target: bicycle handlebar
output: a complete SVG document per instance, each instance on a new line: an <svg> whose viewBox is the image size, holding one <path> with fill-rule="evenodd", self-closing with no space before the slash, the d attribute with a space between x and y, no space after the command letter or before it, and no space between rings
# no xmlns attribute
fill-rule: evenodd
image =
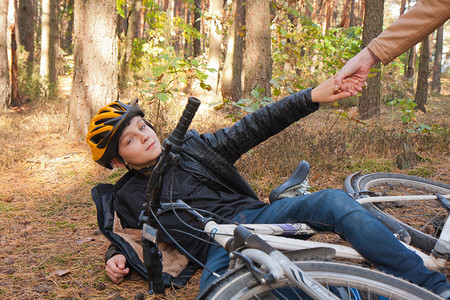
<svg viewBox="0 0 450 300"><path fill-rule="evenodd" d="M174 165L179 161L174 155L182 151L182 146L185 134L200 104L200 100L194 97L190 97L176 127L166 139L163 144L163 151L158 161L151 174L148 182L146 191L147 201L147 209L142 211L138 222L144 222L151 226L151 223L155 220L150 217L152 216L156 217L155 211L161 207L159 196L161 185L161 177L165 169L170 165ZM155 242L149 240L143 236L143 242L144 264L147 270L149 290L149 294L164 294L164 286L162 282L162 256ZM147 210L147 215L144 214Z"/></svg>
<svg viewBox="0 0 450 300"><path fill-rule="evenodd" d="M176 154L182 151L183 142L185 134L190 125L201 102L200 100L194 97L189 97L186 105L176 127L164 141L163 146L163 151L159 160L152 172L146 189L147 203L151 202L151 206L147 206L149 210L151 208L156 209L160 207L159 197L159 192L157 188L160 178L166 165L166 161L171 159L171 154Z"/></svg>
<svg viewBox="0 0 450 300"><path fill-rule="evenodd" d="M200 104L200 100L194 97L189 97L185 108L182 114L176 127L165 141L163 147L169 143L172 144L172 148L171 153L177 154L181 152L184 138L186 132L189 127L190 123L191 123Z"/></svg>

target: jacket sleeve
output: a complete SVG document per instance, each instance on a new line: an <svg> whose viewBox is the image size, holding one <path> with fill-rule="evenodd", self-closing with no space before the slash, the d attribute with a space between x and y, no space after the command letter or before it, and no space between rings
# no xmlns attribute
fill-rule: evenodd
<svg viewBox="0 0 450 300"><path fill-rule="evenodd" d="M306 89L288 96L276 102L270 104L252 113L247 115L230 127L219 130L211 134L203 134L202 137L207 145L233 164L243 154L255 146L281 131L293 123L315 111L319 108L319 104L311 102L311 89Z"/></svg>
<svg viewBox="0 0 450 300"><path fill-rule="evenodd" d="M446 22L450 17L450 0L419 0L409 11L404 14L395 22L369 43L367 47L386 65L422 40Z"/></svg>
<svg viewBox="0 0 450 300"><path fill-rule="evenodd" d="M105 263L111 258L116 255L118 254L122 254L122 253L118 247L111 243L106 252L105 253Z"/></svg>

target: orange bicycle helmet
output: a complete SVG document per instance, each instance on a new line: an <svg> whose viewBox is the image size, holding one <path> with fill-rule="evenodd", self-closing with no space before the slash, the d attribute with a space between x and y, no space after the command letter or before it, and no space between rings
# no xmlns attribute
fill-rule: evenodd
<svg viewBox="0 0 450 300"><path fill-rule="evenodd" d="M91 149L93 160L106 168L112 169L113 165L111 161L114 157L119 157L117 145L122 132L131 119L136 116L144 117L144 113L138 104L138 98L128 105L118 100L111 103L100 109L90 122L89 128L86 140ZM146 123L151 127L154 128L150 124Z"/></svg>

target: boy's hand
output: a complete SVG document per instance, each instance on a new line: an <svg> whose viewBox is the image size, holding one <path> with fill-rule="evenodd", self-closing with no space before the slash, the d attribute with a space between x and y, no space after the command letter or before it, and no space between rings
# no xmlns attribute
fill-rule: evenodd
<svg viewBox="0 0 450 300"><path fill-rule="evenodd" d="M125 276L129 273L129 268L125 268L126 263L126 259L124 255L120 254L117 254L112 257L106 262L106 266L105 269L108 276L113 282L117 284L123 281Z"/></svg>
<svg viewBox="0 0 450 300"><path fill-rule="evenodd" d="M352 96L352 94L357 84L357 82L350 79L348 80L344 80L341 86L335 84L335 80L336 76L333 76L322 83L317 87L313 89L311 93L312 101L318 103L326 103L333 102L337 100Z"/></svg>

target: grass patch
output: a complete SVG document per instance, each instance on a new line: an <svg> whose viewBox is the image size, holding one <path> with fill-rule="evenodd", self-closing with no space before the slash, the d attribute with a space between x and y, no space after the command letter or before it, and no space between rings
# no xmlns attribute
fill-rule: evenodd
<svg viewBox="0 0 450 300"><path fill-rule="evenodd" d="M416 168L409 171L406 173L409 175L421 177L428 178L432 177L433 173L431 169L430 171L430 168L418 167L420 168Z"/></svg>

